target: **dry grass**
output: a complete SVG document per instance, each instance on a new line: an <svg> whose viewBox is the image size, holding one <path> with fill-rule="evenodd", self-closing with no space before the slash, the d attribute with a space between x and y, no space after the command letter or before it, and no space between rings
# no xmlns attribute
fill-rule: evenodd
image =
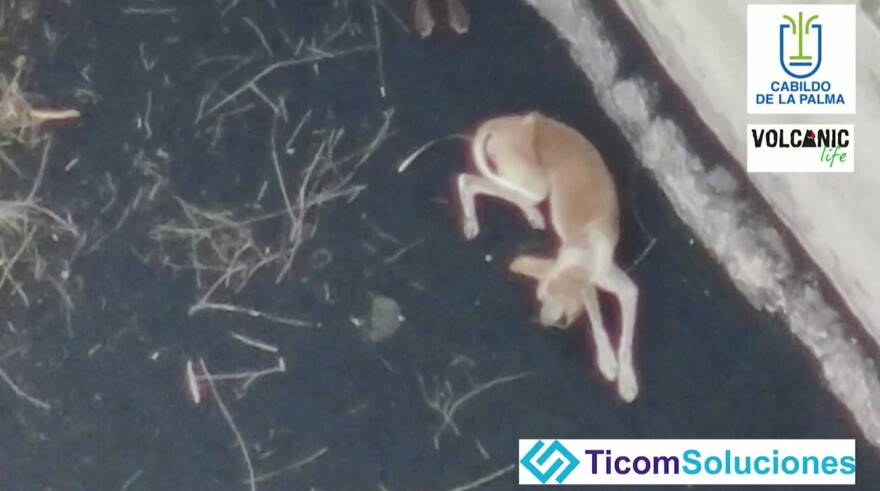
<svg viewBox="0 0 880 491"><path fill-rule="evenodd" d="M21 86L21 80L26 60L20 56L15 62L15 72L10 79L0 74L0 157L4 168L16 175L0 173L0 242L0 294L10 293L28 307L31 303L23 283L29 280L51 280L54 287L58 288L68 304L70 298L62 291L59 280L47 273L47 259L40 251L45 248L55 248L57 243L67 238L78 239L79 231L69 216L64 216L41 203L38 194L49 162L52 145L51 139L39 131L42 124L48 121L75 118L80 114L75 110L41 110L33 108ZM33 153L42 146L39 167L20 165L11 155L19 155L22 161L30 160ZM66 275L66 268L61 268L60 275Z"/></svg>
<svg viewBox="0 0 880 491"><path fill-rule="evenodd" d="M50 109L38 109L33 107L21 87L21 77L26 61L24 57L19 57L15 62L15 72L11 79L0 73L0 118L0 140L4 143L15 142L33 147L38 144L41 138L37 132L40 126L45 122L75 119L81 115L77 110L71 109L56 110ZM5 154L3 159L7 164L12 163Z"/></svg>
<svg viewBox="0 0 880 491"><path fill-rule="evenodd" d="M0 201L0 294L8 287L27 307L31 304L23 284L27 275L35 280L54 279L47 276L47 261L41 251L41 247L57 243L66 237L75 239L79 237L79 231L69 216L63 217L56 212L42 205L37 195L50 154L51 140L47 140L43 145L42 157L38 173L29 193L25 196ZM66 276L66 267L60 274ZM54 281L54 286L59 287L58 281Z"/></svg>
<svg viewBox="0 0 880 491"><path fill-rule="evenodd" d="M40 198L40 191L51 159L52 139L41 127L46 122L80 117L77 110L37 109L32 104L32 98L23 88L23 74L26 70L27 60L20 55L11 65L0 66L0 316L14 333L18 333L11 319L18 312L36 303L32 297L47 285L58 293L67 312L68 329L70 325L71 298L64 285L70 274L68 259L82 242L80 233L70 216L53 209ZM15 50L19 41L18 28L33 18L35 11L28 10L33 3L0 1L0 37L5 51ZM30 395L17 385L11 376L0 370L0 378L18 397L40 409L50 410L50 404Z"/></svg>
<svg viewBox="0 0 880 491"><path fill-rule="evenodd" d="M310 327L311 322L242 306L231 299L243 291L258 273L265 272L273 277L276 284L291 276L301 249L314 235L317 225L317 211L321 206L337 201L352 201L366 186L355 183L354 178L362 166L372 157L389 134L391 113L387 113L370 142L352 151L340 155L345 132L341 128L328 131L314 131L322 137L311 151L278 153L277 148L277 127L273 126L272 134L268 136L269 157L277 182L276 186L283 199L284 208L257 216L241 217L239 213L226 209L208 209L175 197L183 217L155 226L150 235L159 246L161 263L174 271L193 272L200 294L189 310L190 314L217 311L244 315L291 326ZM261 243L255 236L254 227L268 221L281 221L281 236L271 243ZM308 127L308 113L285 141L292 142ZM282 169L298 169L297 175L288 177ZM249 208L259 208L255 202Z"/></svg>

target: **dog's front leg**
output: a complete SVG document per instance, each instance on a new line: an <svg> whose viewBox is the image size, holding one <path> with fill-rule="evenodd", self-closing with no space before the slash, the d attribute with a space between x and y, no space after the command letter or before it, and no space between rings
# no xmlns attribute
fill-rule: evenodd
<svg viewBox="0 0 880 491"><path fill-rule="evenodd" d="M525 196L510 189L504 187L484 177L467 174L460 174L457 181L462 209L464 216L464 233L468 239L473 239L479 232L479 225L476 214L475 198L480 195L496 197L515 205L521 210L532 227L542 230L546 227L543 215L537 207L537 203Z"/></svg>
<svg viewBox="0 0 880 491"><path fill-rule="evenodd" d="M597 278L597 283L599 287L615 295L619 301L621 312L621 336L618 351L618 362L619 366L618 379L618 394L627 402L632 402L638 394L639 388L632 355L635 322L638 296L638 288L625 272L614 263L605 274Z"/></svg>
<svg viewBox="0 0 880 491"><path fill-rule="evenodd" d="M610 382L614 382L618 376L618 360L610 341L608 333L604 325L596 288L591 285L587 285L584 289L583 295L584 303L588 316L593 339L595 345L598 368L603 377Z"/></svg>

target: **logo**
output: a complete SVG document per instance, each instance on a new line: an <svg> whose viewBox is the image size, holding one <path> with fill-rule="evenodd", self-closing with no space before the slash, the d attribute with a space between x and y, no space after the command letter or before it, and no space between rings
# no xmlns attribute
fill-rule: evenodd
<svg viewBox="0 0 880 491"><path fill-rule="evenodd" d="M747 168L748 172L854 172L854 125L821 125L813 124L797 125L791 124L765 125L748 125L748 137Z"/></svg>
<svg viewBox="0 0 880 491"><path fill-rule="evenodd" d="M520 461L523 467L526 469L544 485L561 467L562 469L555 478L556 483L562 484L569 475L580 463L578 459L564 446L557 439L551 444L535 459L536 455L544 448L545 442L538 440ZM548 468L546 466L547 461L555 455L559 455L563 458L557 458ZM546 469L543 471L539 470L542 468Z"/></svg>
<svg viewBox="0 0 880 491"><path fill-rule="evenodd" d="M816 22L818 15L811 15L804 24L804 14L801 10L798 14L797 24L791 16L787 15L782 16L787 22L780 24L779 35L779 50L780 62L784 71L792 77L800 79L809 77L816 73L822 63L822 26ZM816 45L812 51L815 55L804 53L804 38L815 39ZM792 38L796 38L796 52L786 56L786 52L791 52L794 45ZM786 43L791 47L786 51ZM805 73L798 73L804 70L809 70Z"/></svg>
<svg viewBox="0 0 880 491"><path fill-rule="evenodd" d="M749 114L854 114L856 92L855 5L748 5L747 54L747 106Z"/></svg>
<svg viewBox="0 0 880 491"><path fill-rule="evenodd" d="M555 440L549 446L543 440L526 439L519 441L520 468L519 485L593 485L602 490L614 485L656 486L667 485L710 486L714 488L724 485L796 485L800 488L809 485L855 485L857 469L855 440L708 440L704 439L678 440ZM822 135L814 130L816 140Z"/></svg>

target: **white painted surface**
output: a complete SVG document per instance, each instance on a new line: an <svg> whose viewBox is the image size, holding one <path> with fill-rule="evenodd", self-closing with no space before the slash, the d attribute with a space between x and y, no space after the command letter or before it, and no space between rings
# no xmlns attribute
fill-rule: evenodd
<svg viewBox="0 0 880 491"><path fill-rule="evenodd" d="M843 295L851 308L874 337L880 341L880 191L880 112L880 32L861 8L857 14L857 108L855 120L856 133L863 135L855 149L856 159L862 163L855 173L847 175L769 174L751 175L752 180ZM746 36L746 0L617 0L654 50L655 54L694 104L703 118L742 165L746 164ZM832 123L847 121L848 117L808 117L755 116L751 122L783 122L818 121Z"/></svg>
<svg viewBox="0 0 880 491"><path fill-rule="evenodd" d="M880 447L880 383L875 366L858 343L847 334L849 326L823 297L816 281L795 270L791 255L770 223L753 218L753 212L734 194L739 183L721 167L707 174L705 164L687 148L688 137L674 122L657 115L649 86L639 78L622 78L618 73L618 55L587 0L527 0L539 13L556 26L562 37L570 42L573 60L582 68L606 113L617 123L682 220L724 267L740 291L757 308L784 316L793 334L808 348L819 363L830 390L847 406L868 440ZM880 143L880 34L873 20L860 9L857 21L858 73L856 131L862 136L855 151L860 165L854 174L752 174L753 182L840 291L856 315L876 339L880 339L880 167L873 168ZM746 116L746 0L617 0L646 38L666 69L741 165L746 163L745 129L748 122L799 122L791 116ZM821 122L844 123L847 119L826 116Z"/></svg>

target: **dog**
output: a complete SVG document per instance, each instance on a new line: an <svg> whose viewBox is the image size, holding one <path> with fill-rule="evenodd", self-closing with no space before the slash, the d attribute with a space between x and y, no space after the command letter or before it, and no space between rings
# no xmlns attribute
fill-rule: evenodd
<svg viewBox="0 0 880 491"><path fill-rule="evenodd" d="M456 180L463 217L463 232L468 239L474 239L480 231L476 213L476 198L482 196L494 197L515 205L533 228L544 230L547 224L539 206L547 202L551 225L560 242L556 257L520 256L508 265L511 271L537 280L536 296L541 304L541 324L568 327L585 311L592 327L599 371L609 382L616 382L619 396L626 402L635 401L639 389L633 358L633 342L639 288L614 261L614 252L619 240L619 208L615 183L597 149L575 129L537 112L497 117L484 122L478 127L471 141L471 151L477 174L461 173ZM617 298L621 311L621 334L616 353L603 323L597 290L609 292ZM412 157L398 168L401 172L412 162Z"/></svg>
<svg viewBox="0 0 880 491"><path fill-rule="evenodd" d="M510 269L538 279L537 296L541 304L541 321L545 324L558 321L564 316L570 324L581 311L575 302L579 293L590 321L597 350L597 362L601 373L609 381L616 381L619 395L624 401L631 402L638 396L638 385L632 354L638 295L638 287L615 262L613 255L619 239L619 206L614 181L597 149L575 129L535 112L524 115L502 116L487 121L478 127L472 142L472 156L479 175L461 174L457 180L459 195L464 216L464 233L470 240L479 233L475 200L480 195L499 198L518 207L534 229L545 229L544 217L538 206L547 201L552 226L561 244L555 259L522 256L511 263ZM618 299L621 311L621 335L617 352L615 356L602 320L596 289L608 291Z"/></svg>

